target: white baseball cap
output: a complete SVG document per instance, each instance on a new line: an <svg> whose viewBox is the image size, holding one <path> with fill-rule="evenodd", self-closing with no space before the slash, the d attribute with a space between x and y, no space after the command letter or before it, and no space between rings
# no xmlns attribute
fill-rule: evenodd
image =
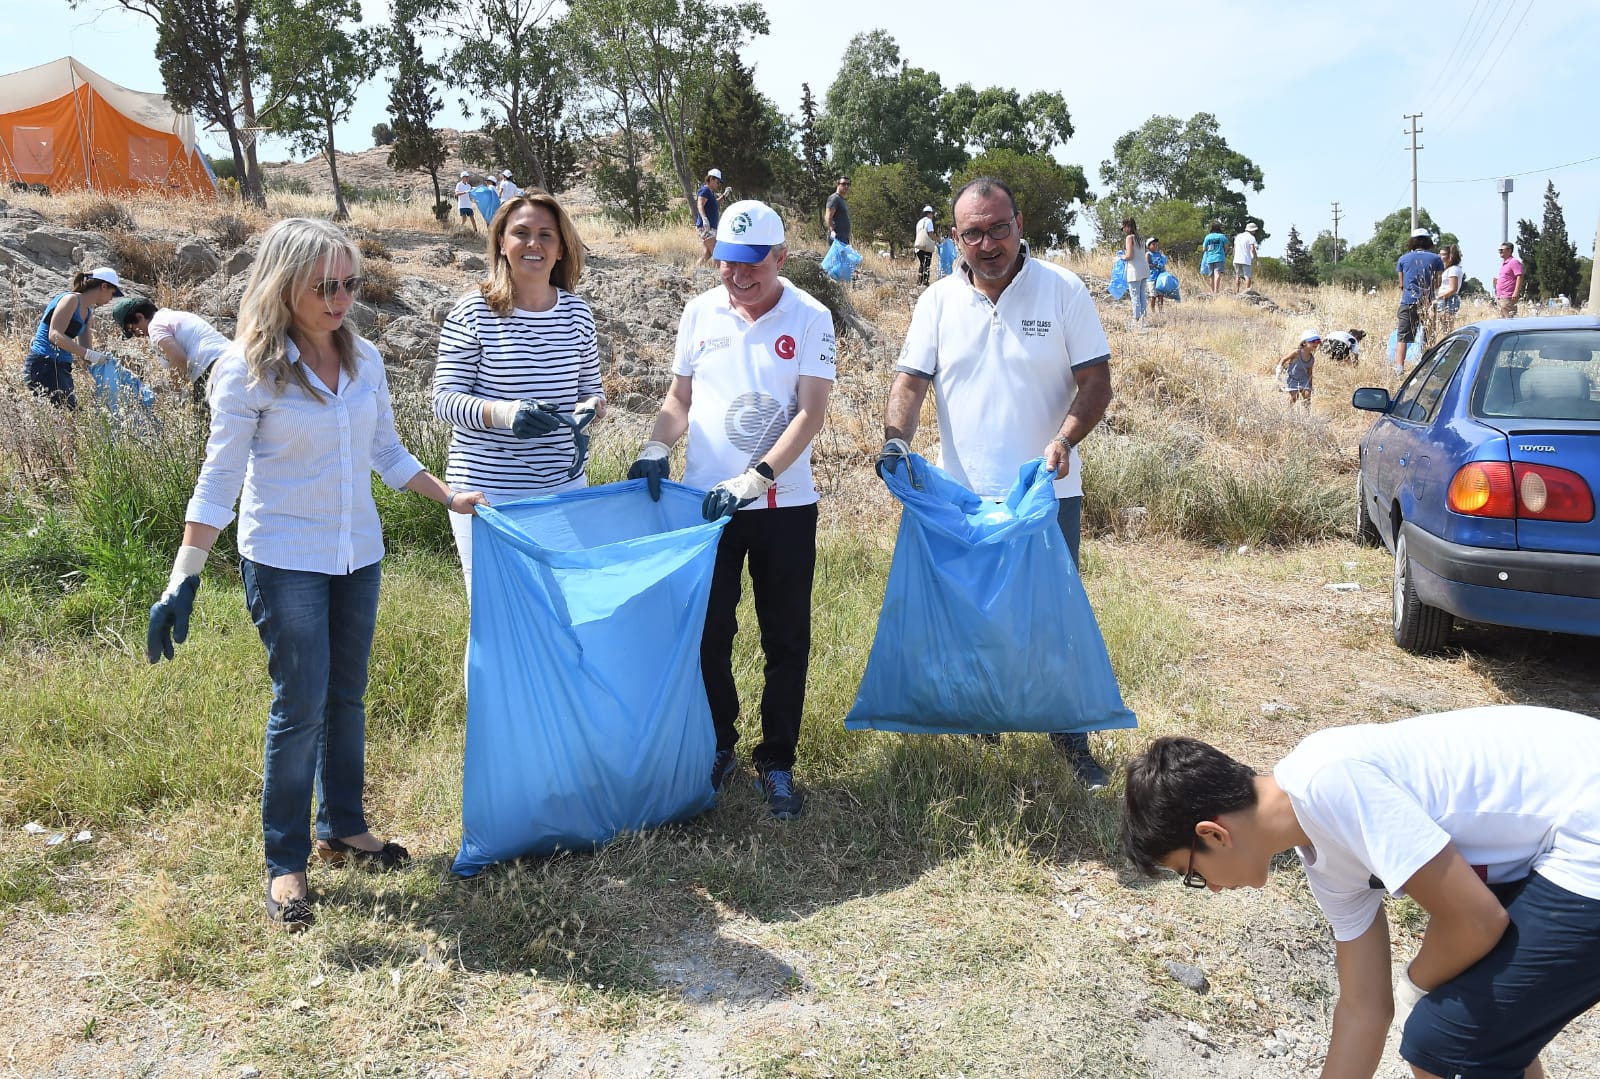
<svg viewBox="0 0 1600 1079"><path fill-rule="evenodd" d="M929 205L925 205L922 209L922 213L930 213L934 212L933 207Z"/></svg>
<svg viewBox="0 0 1600 1079"><path fill-rule="evenodd" d="M469 177L470 173L467 171L462 171L459 177L464 179Z"/></svg>
<svg viewBox="0 0 1600 1079"><path fill-rule="evenodd" d="M1245 227L1245 231L1249 232L1253 232L1257 231L1257 224L1253 222L1248 222Z"/></svg>
<svg viewBox="0 0 1600 1079"><path fill-rule="evenodd" d="M744 200L727 207L719 221L712 255L717 260L744 263L758 263L765 260L773 247L785 243L784 223L778 213L766 204L757 200Z"/></svg>
<svg viewBox="0 0 1600 1079"><path fill-rule="evenodd" d="M1307 329L1300 337L1300 343L1313 343L1322 341L1322 336L1320 332L1314 329Z"/></svg>
<svg viewBox="0 0 1600 1079"><path fill-rule="evenodd" d="M1432 234L1429 228L1420 226L1412 230L1410 234L1411 238L1418 238L1425 237L1432 238Z"/></svg>
<svg viewBox="0 0 1600 1079"><path fill-rule="evenodd" d="M707 178L714 178L719 180L723 180L723 176L720 170L721 169L713 168L706 173Z"/></svg>
<svg viewBox="0 0 1600 1079"><path fill-rule="evenodd" d="M512 177L512 171L508 169L502 170L502 176L506 178Z"/></svg>
<svg viewBox="0 0 1600 1079"><path fill-rule="evenodd" d="M99 267L90 271L87 276L110 285L113 290L113 295L119 297L123 295L123 291L120 286L120 278L116 271L108 267Z"/></svg>

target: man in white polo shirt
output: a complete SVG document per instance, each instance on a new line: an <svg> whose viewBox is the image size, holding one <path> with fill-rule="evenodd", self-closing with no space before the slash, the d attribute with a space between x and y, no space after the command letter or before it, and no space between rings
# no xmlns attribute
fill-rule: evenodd
<svg viewBox="0 0 1600 1079"><path fill-rule="evenodd" d="M159 308L150 300L128 295L112 305L112 315L125 338L147 337L161 354L167 365L172 384L177 389L190 388L194 403L203 404L207 378L214 363L231 345L231 341L200 316L188 312Z"/></svg>
<svg viewBox="0 0 1600 1079"><path fill-rule="evenodd" d="M1088 290L1075 274L1054 264L1031 258L1022 239L1023 220L1008 186L993 177L979 177L959 190L954 201L954 231L961 257L955 273L934 283L918 300L890 392L878 470L899 466L916 431L921 408L930 385L937 386L940 467L980 497L1001 502L1009 491L1022 464L1041 455L1057 475L1058 521L1075 563L1078 559L1082 500L1081 466L1076 446L1100 421L1111 399L1108 343ZM1105 786L1106 774L1090 752L1086 734L1058 731L1051 741L1068 757L1079 780L1092 790Z"/></svg>
<svg viewBox="0 0 1600 1079"><path fill-rule="evenodd" d="M739 702L731 665L742 571L748 560L765 663L761 710L763 739L750 756L758 771L757 787L777 819L799 817L804 803L792 775L801 723L810 646L811 598L815 564L818 495L810 468L810 444L823 423L836 368L833 318L825 306L778 275L786 257L783 220L766 204L748 199L724 209L713 249L723 284L689 301L681 318L673 367L674 378L650 437L627 475L649 481L652 497L658 498L671 447L686 431L689 437L683 483L708 491L702 507L707 519L731 515L719 543L701 646L702 673L718 740L711 781L719 791L735 773Z"/></svg>

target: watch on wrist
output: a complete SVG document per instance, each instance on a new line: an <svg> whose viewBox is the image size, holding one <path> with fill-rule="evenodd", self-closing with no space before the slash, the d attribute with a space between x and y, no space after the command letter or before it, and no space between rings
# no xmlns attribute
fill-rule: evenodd
<svg viewBox="0 0 1600 1079"><path fill-rule="evenodd" d="M1059 435L1052 439L1053 442L1062 446L1070 451L1075 447L1075 443L1070 440L1066 435Z"/></svg>
<svg viewBox="0 0 1600 1079"><path fill-rule="evenodd" d="M769 464L763 460L757 463L755 467L756 472L769 481L775 481L775 473Z"/></svg>

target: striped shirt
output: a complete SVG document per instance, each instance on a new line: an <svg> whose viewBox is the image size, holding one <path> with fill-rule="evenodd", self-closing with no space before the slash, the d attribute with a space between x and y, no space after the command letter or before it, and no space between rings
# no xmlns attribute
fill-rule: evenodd
<svg viewBox="0 0 1600 1079"><path fill-rule="evenodd" d="M454 427L445 480L458 489L532 493L567 485L574 439L566 426L543 436L520 440L508 430L489 429L483 420L485 402L534 399L552 402L569 415L580 400L603 395L594 318L585 301L561 289L553 308L540 313L515 308L509 318L496 315L476 289L456 303L442 325L433 385L434 414Z"/></svg>

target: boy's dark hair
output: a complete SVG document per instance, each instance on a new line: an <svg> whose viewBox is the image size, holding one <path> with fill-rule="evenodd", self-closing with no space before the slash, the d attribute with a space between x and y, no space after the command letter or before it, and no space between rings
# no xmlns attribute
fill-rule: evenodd
<svg viewBox="0 0 1600 1079"><path fill-rule="evenodd" d="M1256 805L1256 772L1206 743L1187 737L1162 737L1151 744L1145 752L1128 763L1120 833L1123 852L1143 875L1155 877L1160 869L1159 859L1188 846L1195 840L1195 824Z"/></svg>
<svg viewBox="0 0 1600 1079"><path fill-rule="evenodd" d="M124 310L120 312L118 324L124 338L131 338L133 334L128 325L129 319L135 314L142 314L147 322L157 314L158 308L154 303L148 300L143 300L137 303L130 305Z"/></svg>

